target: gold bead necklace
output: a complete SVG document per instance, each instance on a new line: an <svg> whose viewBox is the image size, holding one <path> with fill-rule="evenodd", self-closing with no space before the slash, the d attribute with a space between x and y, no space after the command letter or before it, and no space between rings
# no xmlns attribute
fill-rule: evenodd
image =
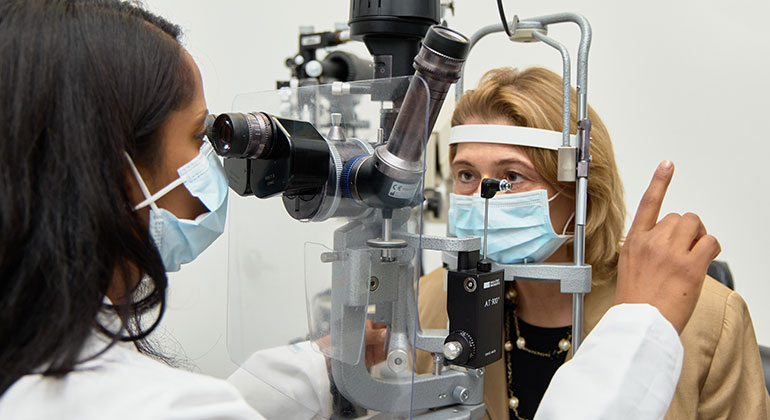
<svg viewBox="0 0 770 420"><path fill-rule="evenodd" d="M512 286L507 289L505 297L507 302L513 307L505 317L505 341L504 346L506 361L506 367L508 390L508 406L518 420L529 420L519 415L518 410L520 402L513 392L511 353L513 350L513 345L510 339L510 319L512 314L516 335L516 346L518 349L537 356L556 360L558 356L570 350L571 346L571 332L567 332L567 337L560 340L558 344L558 348L549 352L541 352L526 347L526 339L521 335L517 316L514 303L517 295L516 291Z"/></svg>

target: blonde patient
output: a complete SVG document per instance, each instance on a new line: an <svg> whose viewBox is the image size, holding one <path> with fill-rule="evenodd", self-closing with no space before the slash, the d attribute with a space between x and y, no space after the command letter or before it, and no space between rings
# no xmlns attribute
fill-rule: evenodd
<svg viewBox="0 0 770 420"><path fill-rule="evenodd" d="M757 343L748 309L741 296L710 278L706 278L693 315L679 334L684 348L683 369L673 400L664 419L770 419L770 401L765 386ZM571 321L572 295L560 293L558 283L516 281L507 287L504 330L504 357L487 368L485 386L487 419L532 419L553 374L571 355ZM479 193L481 180L486 177L506 179L513 184L512 194L545 190L543 200L551 234L549 244L556 250L534 261L525 258L526 262L571 262L573 253L572 244L564 235L574 231L575 184L557 182L557 151L533 146L523 138L515 139L464 142L460 139L450 146L450 161L454 185L450 208L449 231L459 236L470 236L457 216L469 199L463 197ZM586 263L592 265L592 291L585 296L584 335L589 334L602 316L614 303L618 273L635 272L650 276L666 276L653 261L635 265L619 263L623 247L626 213L622 186L609 133L595 111L589 107L588 116L593 123L586 231ZM458 102L452 118L452 126L487 125L526 127L552 131L558 145L562 124L562 78L551 71L539 67L522 70L501 67L484 75L477 89L466 92ZM445 328L447 321L444 285L445 270L440 268L423 277L420 282L419 301L420 322L423 328ZM667 215L660 223L676 225L683 232L686 226L706 232L696 215ZM430 371L430 355L418 352L417 369L423 372ZM576 95L573 89L571 134L576 132ZM504 249L495 255L508 259L511 254ZM522 263L520 259L499 263Z"/></svg>

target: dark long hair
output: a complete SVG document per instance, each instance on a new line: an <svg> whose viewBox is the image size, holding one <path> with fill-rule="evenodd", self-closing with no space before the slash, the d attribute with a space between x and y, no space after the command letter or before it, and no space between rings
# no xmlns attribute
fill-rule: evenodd
<svg viewBox="0 0 770 420"><path fill-rule="evenodd" d="M112 339L140 342L155 328L164 311L167 280L162 261L146 227L133 212L129 202L125 151L146 168L153 165L159 149L158 129L171 112L189 103L193 93L191 70L183 59L179 28L136 6L116 0L0 0L0 396L20 377L35 371L60 377L76 368L85 340L98 329ZM99 324L101 311L116 310L124 327L119 332ZM103 301L109 286L123 296L119 305L110 309ZM149 326L142 327L139 316L151 311L156 316Z"/></svg>

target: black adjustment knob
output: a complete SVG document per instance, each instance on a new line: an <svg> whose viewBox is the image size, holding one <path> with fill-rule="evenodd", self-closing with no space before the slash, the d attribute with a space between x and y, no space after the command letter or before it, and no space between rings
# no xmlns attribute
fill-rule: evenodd
<svg viewBox="0 0 770 420"><path fill-rule="evenodd" d="M492 261L488 259L483 259L477 262L477 269L480 273L481 272L487 273L492 271Z"/></svg>
<svg viewBox="0 0 770 420"><path fill-rule="evenodd" d="M476 349L474 340L472 336L466 332L461 330L457 330L449 334L445 340L444 347L444 356L451 364L460 365L464 365L475 356Z"/></svg>

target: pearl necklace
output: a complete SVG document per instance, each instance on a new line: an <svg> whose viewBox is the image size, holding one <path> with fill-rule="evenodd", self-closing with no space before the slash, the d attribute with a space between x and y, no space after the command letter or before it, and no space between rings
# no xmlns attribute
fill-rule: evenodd
<svg viewBox="0 0 770 420"><path fill-rule="evenodd" d="M516 347L521 350L534 355L547 358L554 360L561 354L570 350L571 346L571 332L568 332L567 337L560 340L558 344L558 348L549 352L540 352L526 347L526 339L520 333L519 325L514 303L517 296L516 290L512 287L509 287L505 296L506 302L514 307L511 311L516 334ZM520 416L518 412L520 400L514 395L512 383L512 369L510 352L513 350L513 345L510 339L510 320L511 316L505 315L505 341L504 345L506 360L506 365L508 389L508 405L518 420L529 420Z"/></svg>

